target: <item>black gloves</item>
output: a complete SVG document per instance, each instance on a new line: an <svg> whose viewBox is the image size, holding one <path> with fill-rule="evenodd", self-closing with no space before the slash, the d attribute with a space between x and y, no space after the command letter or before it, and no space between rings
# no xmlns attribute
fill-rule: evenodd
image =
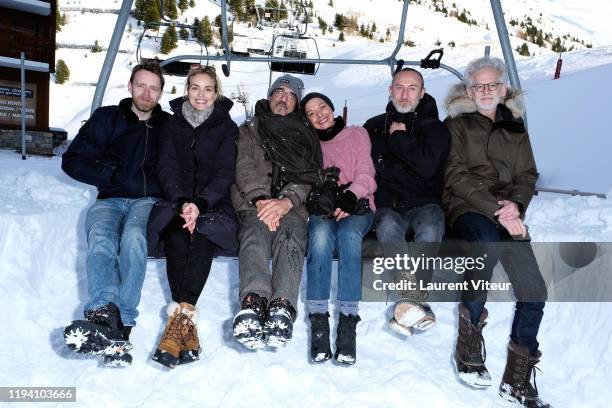
<svg viewBox="0 0 612 408"><path fill-rule="evenodd" d="M346 190L340 194L338 198L336 207L349 214L353 214L355 212L357 201L357 197L351 190Z"/></svg>

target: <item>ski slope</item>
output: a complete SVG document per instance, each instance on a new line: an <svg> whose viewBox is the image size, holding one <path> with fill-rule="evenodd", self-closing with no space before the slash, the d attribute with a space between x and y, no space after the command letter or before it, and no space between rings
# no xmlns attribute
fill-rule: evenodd
<svg viewBox="0 0 612 408"><path fill-rule="evenodd" d="M32 157L23 162L18 154L0 150L0 298L3 302L1 347L5 350L0 367L1 386L76 386L78 406L295 407L507 407L495 391L504 369L513 305L509 303L488 303L490 319L484 333L487 344L487 363L495 386L482 392L466 388L457 382L450 362L457 329L456 304L435 304L438 326L425 334L404 339L384 328L390 305L371 303L361 305L356 366L343 368L330 362L316 366L308 363L308 324L303 302L299 302L293 340L283 350L246 352L231 338L231 319L238 309L238 265L236 259L217 258L197 307L201 310L199 329L203 351L199 362L170 371L150 360L165 324L165 308L170 299L163 261L149 261L139 311L138 325L132 333L134 364L126 370L102 368L98 359L72 354L63 343L62 329L70 320L80 318L87 294L84 260L86 247L83 223L87 209L96 197L95 189L72 180L60 170L61 159ZM541 194L533 199L526 221L534 241L612 241L612 164L607 157L612 149L608 120L612 112L606 91L612 77L612 35L605 16L611 14L610 2L602 0L582 1L580 9L570 0L503 1L510 14L539 13L570 26L599 47L565 54L562 79L551 81L557 56L543 49L536 57L516 58L522 84L526 88L531 138L541 176L540 183L551 187L583 189L607 193L607 199ZM612 305L605 303L547 303L539 337L543 357L537 379L542 398L556 407L608 407L612 394L608 380L612 374ZM347 100L350 124L361 124L368 118L383 111L388 97L389 67L322 65L316 77L303 77L308 91L322 91L331 96L338 110ZM493 45L492 55L501 55L494 32L447 20L423 6L413 6L409 19L418 47L401 49L399 57L409 60L422 59L437 40L457 42L457 48L446 47L443 62L462 70L470 59L482 55L485 45ZM63 85L51 84L51 126L66 128L73 139L82 120L88 119L94 88L105 53L93 54L84 50L58 49L56 57L65 59L71 71L71 81ZM58 36L58 42L107 44L116 17L69 12L69 23ZM346 43L339 43L335 33L317 37L323 58L384 58L395 45L348 36ZM268 85L268 64L232 64L232 76L222 79L226 96L240 88L249 94L251 104L265 95ZM137 25L132 21L133 31L125 33L107 89L103 104L113 104L124 97L138 37ZM334 0L335 9L325 7L329 0L314 1L323 16L350 9L376 20L382 33L398 13L399 1L383 0L388 8L372 6L383 1ZM426 89L438 100L441 117L445 116L440 102L456 78L442 70L425 72ZM190 10L189 19L209 13L212 18L218 13L212 1L196 0L198 9ZM185 78L168 77L162 104L167 110L173 85L181 93ZM489 1L456 0L460 4L487 18ZM101 2L90 0L59 1L61 6L99 7ZM236 123L244 120L244 109L238 104L231 112ZM192 53L191 45L181 44L175 53ZM119 0L109 0L104 8L120 8ZM513 47L523 42L513 37Z"/></svg>

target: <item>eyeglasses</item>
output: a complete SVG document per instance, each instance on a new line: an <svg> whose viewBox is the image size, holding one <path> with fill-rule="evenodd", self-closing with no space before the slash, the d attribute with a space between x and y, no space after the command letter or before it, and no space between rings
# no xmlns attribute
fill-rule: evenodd
<svg viewBox="0 0 612 408"><path fill-rule="evenodd" d="M277 88L272 92L272 96L281 99L283 96L294 101L297 101L297 97L293 92L285 90L286 89L281 88Z"/></svg>
<svg viewBox="0 0 612 408"><path fill-rule="evenodd" d="M488 91L492 92L497 90L500 85L502 85L502 83L494 82L486 84L476 84L470 87L476 91L474 92L482 93L486 87Z"/></svg>

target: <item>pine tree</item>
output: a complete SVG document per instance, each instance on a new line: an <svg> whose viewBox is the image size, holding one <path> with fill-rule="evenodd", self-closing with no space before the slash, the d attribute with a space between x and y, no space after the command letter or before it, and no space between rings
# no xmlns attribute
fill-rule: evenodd
<svg viewBox="0 0 612 408"><path fill-rule="evenodd" d="M201 35L200 41L207 47L212 45L213 36L213 32L210 20L208 16L205 16L200 25L200 29Z"/></svg>
<svg viewBox="0 0 612 408"><path fill-rule="evenodd" d="M61 84L65 83L68 79L69 81L70 72L65 62L61 59L59 59L56 64L56 71L55 73L56 83Z"/></svg>
<svg viewBox="0 0 612 408"><path fill-rule="evenodd" d="M173 24L172 24L168 27L167 31L171 32L170 33L171 42L172 46L172 49L176 48L178 44L178 36L175 25Z"/></svg>
<svg viewBox="0 0 612 408"><path fill-rule="evenodd" d="M91 52L94 53L101 52L103 50L98 41L99 40L95 40L94 44L91 48Z"/></svg>
<svg viewBox="0 0 612 408"><path fill-rule="evenodd" d="M134 5L134 17L138 20L143 20L144 18L146 9L145 0L135 0Z"/></svg>
<svg viewBox="0 0 612 408"><path fill-rule="evenodd" d="M168 54L176 47L177 37L176 31L174 25L170 25L166 30L163 35L161 41L160 48L160 52L164 54Z"/></svg>
<svg viewBox="0 0 612 408"><path fill-rule="evenodd" d="M242 21L246 20L246 14L244 10L244 4L242 0L230 0L229 2L228 0L228 5L229 9L233 12L238 19L238 21Z"/></svg>
<svg viewBox="0 0 612 408"><path fill-rule="evenodd" d="M529 48L528 47L527 43L523 43L522 46L517 47L517 52L522 56L530 56Z"/></svg>
<svg viewBox="0 0 612 408"><path fill-rule="evenodd" d="M319 16L318 19L318 20L319 27L324 35L327 30L328 26L326 22Z"/></svg>
<svg viewBox="0 0 612 408"><path fill-rule="evenodd" d="M185 27L181 27L181 28L179 31L179 37L183 40L188 40L189 38L189 32Z"/></svg>
<svg viewBox="0 0 612 408"><path fill-rule="evenodd" d="M143 0L145 4L144 7L144 11L143 20L146 26L152 22L159 22L160 18L159 2L155 1L149 1Z"/></svg>
<svg viewBox="0 0 612 408"><path fill-rule="evenodd" d="M557 37L551 48L552 51L557 52L565 52L566 50L566 49L561 43L561 39L558 37Z"/></svg>
<svg viewBox="0 0 612 408"><path fill-rule="evenodd" d="M338 14L335 14L334 27L340 31L343 31L346 27L346 23L344 15L340 14L336 13Z"/></svg>
<svg viewBox="0 0 612 408"><path fill-rule="evenodd" d="M188 0L179 0L178 4L178 8L181 12L181 14L189 7Z"/></svg>
<svg viewBox="0 0 612 408"><path fill-rule="evenodd" d="M176 86L173 85L172 89L171 90L171 94L176 94L177 92Z"/></svg>
<svg viewBox="0 0 612 408"><path fill-rule="evenodd" d="M164 1L164 12L171 20L175 20L178 18L178 14L175 0L168 0Z"/></svg>
<svg viewBox="0 0 612 408"><path fill-rule="evenodd" d="M373 21L370 32L371 33L373 34L377 32L376 22L375 24Z"/></svg>
<svg viewBox="0 0 612 408"><path fill-rule="evenodd" d="M196 0L189 0L189 6L190 8L194 8L196 4L195 1Z"/></svg>
<svg viewBox="0 0 612 408"><path fill-rule="evenodd" d="M339 41L344 42L345 40L345 36L343 32L340 32L338 39Z"/></svg>

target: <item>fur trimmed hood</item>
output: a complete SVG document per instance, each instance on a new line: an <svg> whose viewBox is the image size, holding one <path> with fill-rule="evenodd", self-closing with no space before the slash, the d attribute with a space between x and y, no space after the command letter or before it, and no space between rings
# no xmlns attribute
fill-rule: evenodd
<svg viewBox="0 0 612 408"><path fill-rule="evenodd" d="M453 118L465 113L469 113L476 112L477 110L475 105L466 92L465 87L463 83L459 83L454 85L450 88L449 92L444 101L446 111L450 118ZM525 92L508 87L506 97L501 101L510 111L515 119L523 118L525 111L525 105L523 96Z"/></svg>

